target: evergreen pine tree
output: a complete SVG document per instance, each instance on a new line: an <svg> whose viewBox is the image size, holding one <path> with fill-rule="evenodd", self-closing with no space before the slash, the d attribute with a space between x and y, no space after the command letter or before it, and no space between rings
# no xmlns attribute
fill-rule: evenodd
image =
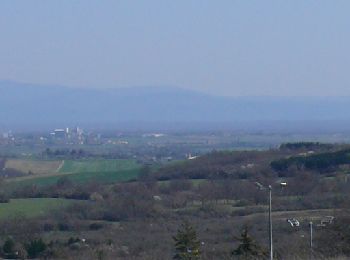
<svg viewBox="0 0 350 260"><path fill-rule="evenodd" d="M7 238L4 243L3 246L3 253L5 254L6 258L15 258L16 254L15 253L15 243L12 238Z"/></svg>
<svg viewBox="0 0 350 260"><path fill-rule="evenodd" d="M237 248L233 250L232 255L234 258L249 259L258 259L266 256L266 252L260 246L256 244L252 237L248 235L248 227L244 226L241 233L240 237L236 238L240 243Z"/></svg>
<svg viewBox="0 0 350 260"><path fill-rule="evenodd" d="M180 260L195 260L200 259L200 243L197 238L197 235L195 230L188 222L184 222L181 226L177 233L173 238L175 242L175 248L176 252L173 258L173 259Z"/></svg>

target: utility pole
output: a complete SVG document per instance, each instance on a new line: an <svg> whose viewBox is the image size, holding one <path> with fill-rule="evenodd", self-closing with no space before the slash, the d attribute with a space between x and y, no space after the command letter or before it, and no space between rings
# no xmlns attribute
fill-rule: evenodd
<svg viewBox="0 0 350 260"><path fill-rule="evenodd" d="M272 213L272 187L273 186L269 185L269 217L269 234L270 250L270 260L273 260L273 245L272 228Z"/></svg>
<svg viewBox="0 0 350 260"><path fill-rule="evenodd" d="M311 220L309 224L310 228L310 259L312 259L313 255L313 223Z"/></svg>

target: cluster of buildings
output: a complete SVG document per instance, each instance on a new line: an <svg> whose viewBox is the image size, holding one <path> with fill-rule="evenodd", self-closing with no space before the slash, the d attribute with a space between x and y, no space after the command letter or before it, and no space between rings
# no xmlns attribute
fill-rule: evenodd
<svg viewBox="0 0 350 260"><path fill-rule="evenodd" d="M86 133L83 129L79 127L70 128L66 127L68 128L59 128L55 129L50 133L48 138L42 137L44 138L43 140L53 143L66 144L100 144L101 134L91 133Z"/></svg>
<svg viewBox="0 0 350 260"><path fill-rule="evenodd" d="M68 127L64 129L62 128L58 128L54 130L50 134L51 137L56 138L70 138L75 137L82 138L84 135L84 131L82 128L76 127L72 129L71 129Z"/></svg>
<svg viewBox="0 0 350 260"><path fill-rule="evenodd" d="M15 138L13 134L12 135L12 131L9 131L1 133L0 138L0 144L10 144L15 142Z"/></svg>

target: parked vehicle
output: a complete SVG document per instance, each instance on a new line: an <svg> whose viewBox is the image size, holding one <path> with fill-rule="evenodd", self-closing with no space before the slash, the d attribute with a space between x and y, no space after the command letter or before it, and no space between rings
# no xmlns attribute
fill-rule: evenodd
<svg viewBox="0 0 350 260"><path fill-rule="evenodd" d="M300 223L297 219L293 218L288 218L287 221L292 227L299 227L300 225Z"/></svg>

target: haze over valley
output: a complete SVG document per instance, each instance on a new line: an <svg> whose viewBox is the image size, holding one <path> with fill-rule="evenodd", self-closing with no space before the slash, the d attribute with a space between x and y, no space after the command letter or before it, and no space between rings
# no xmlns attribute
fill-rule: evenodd
<svg viewBox="0 0 350 260"><path fill-rule="evenodd" d="M321 132L343 132L350 129L350 114L345 112L350 109L350 97L278 97L268 96L252 97L246 96L228 97L211 95L175 87L153 87L97 88L78 88L44 85L27 84L10 81L0 81L0 120L3 121L2 128L22 130L26 127L36 130L75 125L106 130L111 128L146 130L215 130L277 131L291 131L308 132L312 131Z"/></svg>

